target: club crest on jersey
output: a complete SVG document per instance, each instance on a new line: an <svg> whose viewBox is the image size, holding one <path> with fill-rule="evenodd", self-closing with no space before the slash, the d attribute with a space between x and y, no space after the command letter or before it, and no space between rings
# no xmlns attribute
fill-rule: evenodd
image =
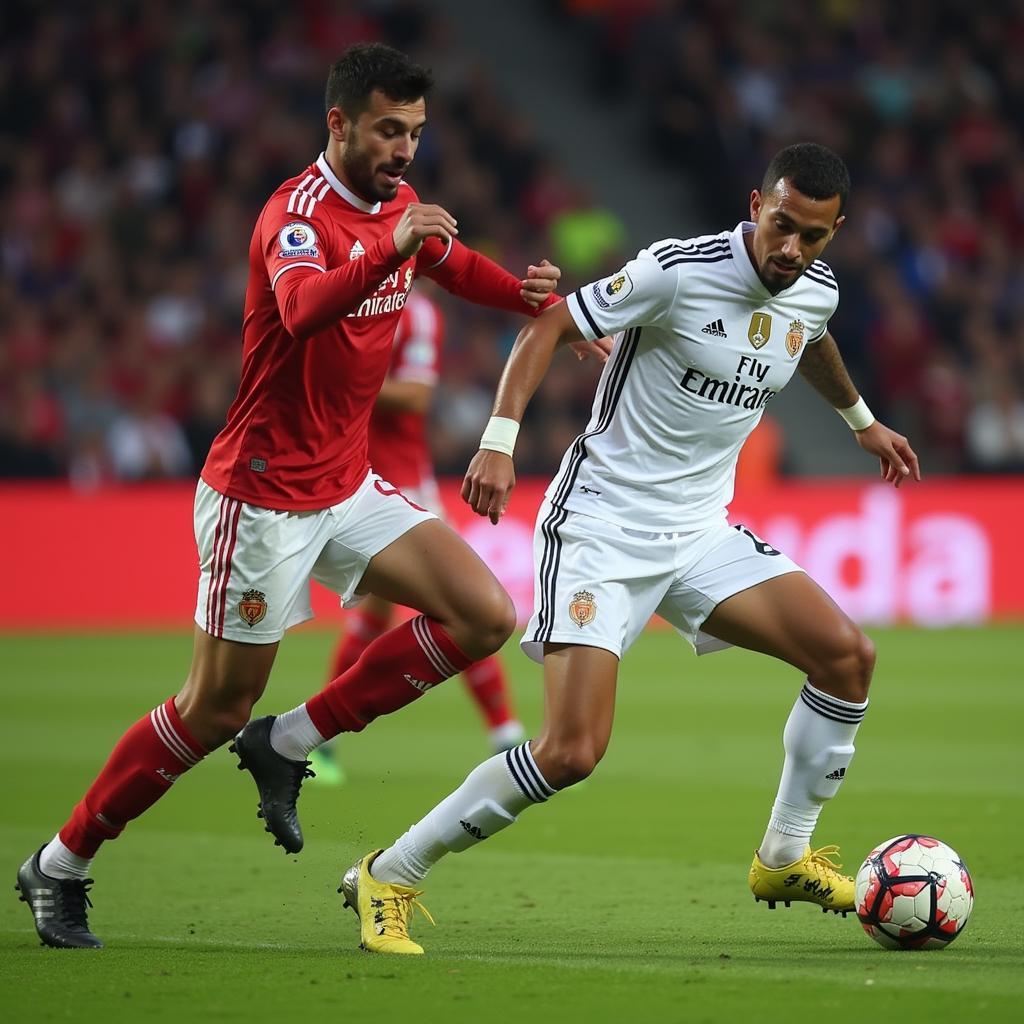
<svg viewBox="0 0 1024 1024"><path fill-rule="evenodd" d="M592 295L599 306L606 309L621 301L629 295L633 288L633 283L628 273L624 269L604 282L598 282L592 285Z"/></svg>
<svg viewBox="0 0 1024 1024"><path fill-rule="evenodd" d="M268 609L268 605L265 598L265 593L254 589L249 589L243 593L242 598L237 607L240 618L251 628L264 619Z"/></svg>
<svg viewBox="0 0 1024 1024"><path fill-rule="evenodd" d="M791 357L795 357L801 349L804 338L805 326L799 318L792 321L789 326L789 330L786 336L786 348L788 353Z"/></svg>
<svg viewBox="0 0 1024 1024"><path fill-rule="evenodd" d="M292 222L280 230L279 235L280 250L278 254L279 258L309 257L318 258L319 254L316 235L312 227L304 222Z"/></svg>
<svg viewBox="0 0 1024 1024"><path fill-rule="evenodd" d="M597 609L594 596L590 591L582 590L573 595L568 608L571 619L582 629L596 618Z"/></svg>
<svg viewBox="0 0 1024 1024"><path fill-rule="evenodd" d="M765 313L757 312L752 315L748 330L748 339L755 349L760 349L769 341L772 323L772 316Z"/></svg>

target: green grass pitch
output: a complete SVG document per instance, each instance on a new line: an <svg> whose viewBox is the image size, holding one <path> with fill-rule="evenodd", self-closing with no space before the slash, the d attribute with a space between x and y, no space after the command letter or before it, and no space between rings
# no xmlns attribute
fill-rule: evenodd
<svg viewBox="0 0 1024 1024"><path fill-rule="evenodd" d="M91 922L108 946L98 953L41 949L12 885L20 861L53 833L125 727L177 687L190 657L188 635L0 638L0 763L4 785L0 862L10 884L0 904L0 1013L6 1021L414 1022L491 1021L840 1021L1014 1020L1024 1002L1024 773L1019 629L1003 627L975 631L874 631L880 654L872 705L844 791L823 813L816 841L841 843L847 868L854 870L872 845L904 830L934 833L960 851L974 874L978 902L966 933L944 952L891 953L872 944L853 917L843 920L806 905L771 912L748 895L745 872L766 820L781 763L781 729L800 682L792 669L737 650L698 660L670 633L646 634L624 661L615 731L606 759L588 783L525 813L518 824L476 850L446 859L427 880L424 901L438 921L435 929L419 918L412 933L428 948L424 958L377 958L357 951L357 922L334 891L355 856L388 842L456 785L487 752L475 711L455 681L342 745L349 783L339 790L307 785L300 803L307 847L299 857L286 857L261 830L252 782L221 749L96 859ZM302 631L286 639L259 714L284 710L317 688L332 637L326 632ZM508 657L523 718L533 727L540 719L539 672L509 644Z"/></svg>

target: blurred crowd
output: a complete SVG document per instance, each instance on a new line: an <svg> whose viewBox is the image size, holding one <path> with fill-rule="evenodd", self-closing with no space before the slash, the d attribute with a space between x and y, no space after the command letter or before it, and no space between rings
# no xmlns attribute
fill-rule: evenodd
<svg viewBox="0 0 1024 1024"><path fill-rule="evenodd" d="M234 394L240 362L240 327L249 237L259 209L276 186L311 161L324 146L323 88L329 64L352 42L377 38L401 47L432 67L439 82L411 180L424 197L455 212L463 239L518 273L545 255L563 264L571 284L611 269L623 256L624 229L536 140L529 118L507 106L484 67L453 43L451 27L425 0L246 2L142 0L80 5L7 0L0 57L0 477L68 477L79 485L195 474ZM831 145L848 159L855 180L848 221L826 256L839 277L843 302L832 326L875 411L922 442L932 471L1024 469L1024 62L1024 2L825 0L778 4L736 0L562 0L545 28L591 50L594 102L611 93L633 97L656 158L688 170L708 221L674 231L716 230L739 219L749 185L778 146L807 137ZM519 323L444 297L449 332L432 436L441 471L462 472L489 412L494 384ZM548 472L587 417L596 370L563 357L533 403L518 451L522 471Z"/></svg>
<svg viewBox="0 0 1024 1024"><path fill-rule="evenodd" d="M4 4L0 68L0 332L0 477L67 477L84 488L110 481L195 475L235 393L240 363L240 329L250 233L261 206L278 185L313 160L326 143L323 95L328 67L346 46L361 39L391 42L431 66L438 81L411 181L424 197L457 213L461 239L521 275L529 264L552 254L554 234L571 263L578 224L596 213L533 138L530 125L501 101L485 71L452 44L447 23L416 0L354 3L193 0L41 5L13 0ZM451 300L443 382L433 432L440 468L461 472L475 449L505 356L521 323ZM524 468L548 469L587 414L597 370L558 364L524 431Z"/></svg>
<svg viewBox="0 0 1024 1024"><path fill-rule="evenodd" d="M920 443L929 471L1024 470L1024 61L1024 4L1019 0L793 0L784 4L755 0L561 0L561 16L591 48L591 89L600 95L630 95L643 113L654 156L694 174L708 231L736 221L741 204L773 152L785 144L809 139L832 146L849 162L854 185L846 223L825 255L840 282L841 302L832 329L876 413Z"/></svg>

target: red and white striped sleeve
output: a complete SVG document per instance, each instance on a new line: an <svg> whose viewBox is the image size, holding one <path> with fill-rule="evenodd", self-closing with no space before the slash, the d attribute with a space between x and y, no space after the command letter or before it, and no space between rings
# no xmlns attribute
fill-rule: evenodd
<svg viewBox="0 0 1024 1024"><path fill-rule="evenodd" d="M325 272L328 267L328 251L330 243L325 226L314 222L314 212L319 202L330 188L330 184L320 179L319 185L313 174L308 174L301 184L290 192L283 192L271 198L263 212L260 223L261 243L271 288L275 289L280 277L291 270L305 268L302 273Z"/></svg>

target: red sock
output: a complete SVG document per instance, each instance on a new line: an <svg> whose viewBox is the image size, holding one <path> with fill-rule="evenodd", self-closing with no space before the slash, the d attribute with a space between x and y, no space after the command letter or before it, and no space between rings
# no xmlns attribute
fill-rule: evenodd
<svg viewBox="0 0 1024 1024"><path fill-rule="evenodd" d="M495 654L467 667L462 672L470 694L486 720L488 727L492 729L502 726L514 718L504 670L500 660Z"/></svg>
<svg viewBox="0 0 1024 1024"><path fill-rule="evenodd" d="M103 842L117 837L129 821L139 816L160 798L180 775L199 762L207 752L190 735L182 722L172 697L137 722L122 736L102 770L59 834L62 842L76 855L91 858Z"/></svg>
<svg viewBox="0 0 1024 1024"><path fill-rule="evenodd" d="M326 740L342 732L358 732L378 716L390 713L410 703L435 685L465 669L471 662L438 623L421 615L394 628L372 642L354 666L329 683L322 691L306 702L306 709L315 727Z"/></svg>
<svg viewBox="0 0 1024 1024"><path fill-rule="evenodd" d="M358 607L349 618L343 635L336 646L328 679L335 679L354 665L368 645L387 630L390 616L380 617Z"/></svg>

